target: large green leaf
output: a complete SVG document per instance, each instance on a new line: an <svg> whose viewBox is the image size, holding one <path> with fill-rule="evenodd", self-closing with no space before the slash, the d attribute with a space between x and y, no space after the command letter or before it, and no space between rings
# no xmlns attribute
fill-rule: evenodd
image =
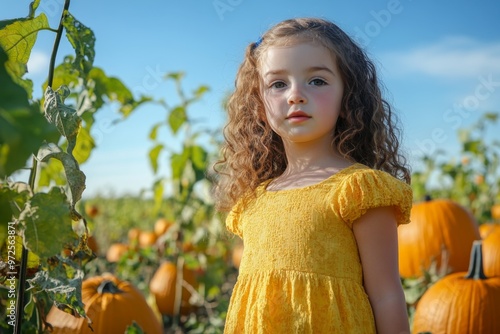
<svg viewBox="0 0 500 334"><path fill-rule="evenodd" d="M159 156L162 151L164 147L165 146L161 144L157 144L154 148L150 150L149 155L151 165L154 173L156 173L158 169L158 160Z"/></svg>
<svg viewBox="0 0 500 334"><path fill-rule="evenodd" d="M38 271L34 277L28 280L31 289L37 292L43 291L47 293L57 308L78 317L86 317L84 306L81 300L82 286L82 282L84 277L84 273L80 266L70 259L59 256L55 256L49 260L49 265L48 270L44 270Z"/></svg>
<svg viewBox="0 0 500 334"><path fill-rule="evenodd" d="M19 216L20 212L19 208L23 208L31 195L31 192L27 184L19 182L10 184L0 181L0 249L7 237L9 226L13 226L15 218Z"/></svg>
<svg viewBox="0 0 500 334"><path fill-rule="evenodd" d="M121 80L115 77L109 77L101 68L95 67L89 72L89 83L86 85L93 88L90 93L95 97L94 100L93 105L96 110L100 108L108 101L117 101L120 105L119 110L124 118L128 117L137 107L146 102L152 101L150 97L143 97L139 100L135 100L132 93Z"/></svg>
<svg viewBox="0 0 500 334"><path fill-rule="evenodd" d="M72 221L70 215L70 210L64 190L58 187L54 187L47 193L36 193L26 205L20 215L19 220L22 226L22 231L25 247L33 252L42 258L48 258L60 252L64 245L72 242L76 236L72 229Z"/></svg>
<svg viewBox="0 0 500 334"><path fill-rule="evenodd" d="M179 180L181 178L184 171L186 167L189 157L189 151L188 149L184 149L180 154L176 153L172 154L171 161L172 178L175 180Z"/></svg>
<svg viewBox="0 0 500 334"><path fill-rule="evenodd" d="M78 163L72 155L63 151L56 145L52 143L42 145L38 153L37 159L43 162L45 162L52 158L54 158L62 162L66 176L66 180L71 191L71 207L73 211L76 204L81 198L81 196L85 188L85 182L86 178L84 173L80 169Z"/></svg>
<svg viewBox="0 0 500 334"><path fill-rule="evenodd" d="M76 143L75 149L73 150L73 154L78 164L81 164L88 160L90 156L92 151L96 147L94 139L89 132L89 127L86 126L81 128L78 135L78 139Z"/></svg>
<svg viewBox="0 0 500 334"><path fill-rule="evenodd" d="M92 68L95 56L95 36L92 30L73 17L68 11L63 20L63 24L67 33L67 37L74 49L76 56L73 65L85 78Z"/></svg>
<svg viewBox="0 0 500 334"><path fill-rule="evenodd" d="M9 60L6 65L7 70L16 82L27 90L29 96L31 97L32 89L32 82L29 80L23 80L22 77L27 71L27 64L33 47L37 38L37 33L41 30L51 29L50 28L46 15L43 13L36 17L30 17L25 19L15 20L9 24L0 24L0 27L4 26L0 31L0 46L7 52Z"/></svg>
<svg viewBox="0 0 500 334"><path fill-rule="evenodd" d="M0 91L0 177L8 176L17 170L25 166L28 159L38 148L44 140L58 138L56 129L47 122L41 113L37 104L30 104L27 92L24 88L17 84L7 72L5 66L7 59L7 55L0 46L0 81L2 84Z"/></svg>
<svg viewBox="0 0 500 334"><path fill-rule="evenodd" d="M68 141L68 147L67 152L71 154L76 144L76 140L81 124L81 119L77 114L75 109L64 104L64 100L69 94L69 90L66 86L62 86L54 92L51 87L47 87L44 95L45 99L44 104L45 116L50 123L56 126L59 131Z"/></svg>
<svg viewBox="0 0 500 334"><path fill-rule="evenodd" d="M182 106L178 106L171 110L168 118L168 122L170 126L173 133L176 134L177 132L180 128L187 120L187 116L185 108Z"/></svg>

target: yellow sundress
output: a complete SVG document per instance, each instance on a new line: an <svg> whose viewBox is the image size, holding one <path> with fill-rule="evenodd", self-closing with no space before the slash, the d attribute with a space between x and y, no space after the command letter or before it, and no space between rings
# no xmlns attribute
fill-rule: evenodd
<svg viewBox="0 0 500 334"><path fill-rule="evenodd" d="M243 239L244 249L238 278L232 294L225 324L225 333L293 334L320 333L359 333L368 334L376 332L372 310L362 282L362 268L352 227L352 223L372 207L393 206L398 224L408 223L412 202L412 192L410 186L387 173L371 169L361 164L353 164L319 183L301 188L276 191L267 191L266 187L270 180L265 182L256 189L256 197L244 204L239 202L229 214L226 221L226 228Z"/></svg>

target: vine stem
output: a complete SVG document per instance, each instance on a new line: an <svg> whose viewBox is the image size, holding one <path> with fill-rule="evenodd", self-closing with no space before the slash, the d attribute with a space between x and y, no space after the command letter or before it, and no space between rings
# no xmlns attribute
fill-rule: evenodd
<svg viewBox="0 0 500 334"><path fill-rule="evenodd" d="M54 72L55 64L57 53L62 35L64 29L63 22L70 4L70 0L65 0L64 6L59 24L56 35L50 61L48 79L48 86L52 88Z"/></svg>
<svg viewBox="0 0 500 334"><path fill-rule="evenodd" d="M25 289L27 277L27 271L28 251L23 243L21 254L21 259L16 306L16 316L14 326L14 334L22 334L22 320L24 313L24 307ZM70 0L65 0L65 2L58 27L50 61L48 79L48 86L52 88L55 64L57 53L64 28L63 22L70 5ZM38 165L38 162L35 156L33 156L33 162L29 177L29 185L32 190L35 188L35 182Z"/></svg>

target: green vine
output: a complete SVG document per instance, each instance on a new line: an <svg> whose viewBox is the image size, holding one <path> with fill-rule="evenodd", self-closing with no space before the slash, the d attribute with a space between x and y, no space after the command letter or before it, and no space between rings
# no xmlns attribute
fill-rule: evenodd
<svg viewBox="0 0 500 334"><path fill-rule="evenodd" d="M77 20L69 11L70 0L65 0L58 29L52 29L44 13L37 15L40 0L29 3L29 13L27 17L0 21L0 79L2 86L0 93L0 298L0 333L41 333L51 325L46 323L45 317L52 306L79 317L86 317L81 294L81 286L84 275L84 266L95 258L87 243L89 233L85 215L79 212L80 200L85 187L86 176L80 169L80 165L86 161L95 145L91 133L95 113L107 103L113 101L118 101L124 119L140 105L150 100L145 96L136 101L128 88L116 78L107 76L103 70L93 65L95 37L93 31ZM40 31L48 31L56 34L51 56L47 81L44 85L44 96L38 99L33 97L33 83L25 77L27 65L31 52ZM56 67L56 57L64 31L76 54L67 57ZM24 169L30 170L28 182L12 181L12 175ZM33 161L30 167L25 166L27 161ZM15 314L11 306L15 299Z"/></svg>

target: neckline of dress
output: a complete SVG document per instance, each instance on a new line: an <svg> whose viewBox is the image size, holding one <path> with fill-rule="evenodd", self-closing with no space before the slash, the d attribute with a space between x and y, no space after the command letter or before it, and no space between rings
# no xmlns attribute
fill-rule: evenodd
<svg viewBox="0 0 500 334"><path fill-rule="evenodd" d="M278 193L291 191L304 190L309 188L313 188L321 185L330 181L338 176L343 174L352 169L355 167L363 166L362 164L358 163L353 163L353 164L340 170L339 171L316 183L300 187L285 189L272 190L268 190L267 187L274 179L274 178L267 180L262 184L262 188L265 193Z"/></svg>

